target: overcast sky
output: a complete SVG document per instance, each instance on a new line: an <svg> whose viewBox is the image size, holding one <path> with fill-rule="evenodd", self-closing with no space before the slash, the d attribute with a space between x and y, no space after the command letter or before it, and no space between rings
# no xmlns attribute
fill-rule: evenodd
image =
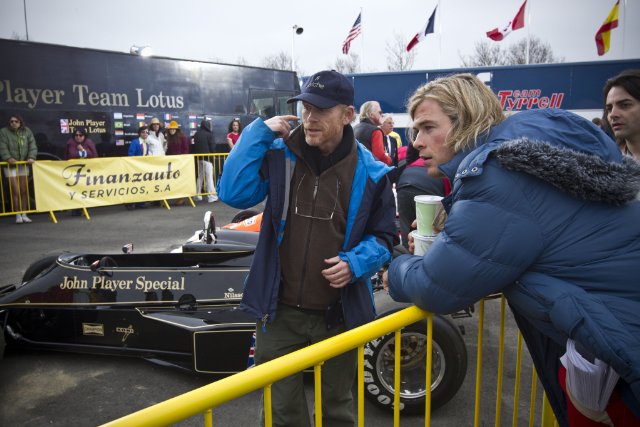
<svg viewBox="0 0 640 427"><path fill-rule="evenodd" d="M356 2L347 0L296 1L164 0L2 0L0 19L0 38L26 37L25 4L29 40L33 41L127 52L131 45L150 45L157 55L189 59L236 63L242 56L250 65L260 65L263 57L281 52L291 53L294 40L296 62L302 74L309 74L331 66L341 54L341 45L361 9L363 31L350 48L363 57L364 71L386 71L385 45L398 33L407 41L423 27L438 2L434 0L372 0ZM611 50L601 58L597 56L594 35L614 5L616 0L528 0L526 27L512 33L500 44L507 46L531 34L550 44L555 54L569 62L605 59L640 58L640 0L621 0L620 26L612 32ZM451 68L461 66L460 56L472 54L475 41L488 40L485 33L495 27L501 26L514 17L523 0L441 0L436 22L436 32L416 46L417 54L414 69ZM293 37L293 25L304 27L304 33Z"/></svg>

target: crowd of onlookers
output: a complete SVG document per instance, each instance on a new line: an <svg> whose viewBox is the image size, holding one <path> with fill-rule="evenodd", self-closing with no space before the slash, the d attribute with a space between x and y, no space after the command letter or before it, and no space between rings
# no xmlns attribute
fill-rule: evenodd
<svg viewBox="0 0 640 427"><path fill-rule="evenodd" d="M164 129L160 119L153 117L149 123L138 127L137 136L129 143L128 156L156 156L190 154L197 154L197 190L194 198L197 202L202 200L201 194L207 194L207 202L215 202L217 199L213 176L214 171L212 154L219 152L213 134L211 121L203 119L198 130L190 137L183 133L177 121L170 121ZM17 212L16 223L30 223L31 219L23 211L31 210L28 198L29 193L27 188L29 171L28 165L36 160L38 150L33 134L19 115L12 115L9 119L7 126L0 130L0 160L11 165L3 167L4 175L10 181L11 211ZM99 157L96 144L89 138L86 127L75 127L65 146L64 159L93 158ZM226 151L232 149L239 137L242 130L242 125L239 118L235 118L228 124L228 132L224 146ZM129 209L146 207L148 203L141 202L124 205ZM81 209L73 209L70 213L74 216L81 216ZM177 205L186 204L185 198L175 200ZM17 162L27 162L28 164L14 164Z"/></svg>

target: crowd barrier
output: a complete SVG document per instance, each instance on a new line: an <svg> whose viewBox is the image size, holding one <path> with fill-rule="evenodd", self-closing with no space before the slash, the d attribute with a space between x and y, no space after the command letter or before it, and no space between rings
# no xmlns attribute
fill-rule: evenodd
<svg viewBox="0 0 640 427"><path fill-rule="evenodd" d="M357 426L366 426L364 410L364 346L367 342L390 333L395 333L395 390L400 389L400 340L402 328L427 318L426 384L431 383L433 320L431 314L413 306L303 349L165 401L105 424L110 427L131 426L151 426L170 425L199 414L204 416L204 426L213 426L213 410L225 403L262 388L264 392L265 426L272 426L270 387L275 381L312 367L314 371L315 425L319 427L322 423L320 379L323 361L350 350L358 348L357 387ZM507 329L507 312L504 296L498 296L481 300L474 315L477 319L476 376L468 375L466 381L475 381L475 392L468 397L474 401L473 426L489 425L492 420L495 426L505 424L550 427L558 425L538 382L535 371L531 366L530 359L525 363L528 353L523 351L522 338L512 320ZM485 336L485 303L494 304L494 312L499 312L499 333L496 341ZM431 426L431 390L427 386L424 416L424 426ZM508 377L513 376L513 399L510 403L504 396L506 371ZM400 426L399 395L395 392L394 413L394 426ZM482 359L492 352L497 352L498 360L497 365L485 366ZM470 415L459 410L459 425L471 425ZM497 373L494 384L485 384L483 380L490 372ZM462 392L465 384L454 399L462 400L467 397ZM523 399L526 385L529 385L528 402ZM523 375L524 366L532 370L530 375ZM511 345L505 346L507 335L511 335ZM495 392L495 405L491 405L493 392ZM505 413L508 405L512 414ZM513 360L512 364L505 363L506 359ZM467 347L472 347L472 342L467 342Z"/></svg>
<svg viewBox="0 0 640 427"><path fill-rule="evenodd" d="M192 198L211 198L216 196L216 187L228 153L196 154L175 156L122 157L67 160L63 161L47 160L33 163L19 162L12 164L1 162L0 196L1 200L0 216L5 216L26 213L48 213L53 222L57 223L55 212L70 209L80 209L86 218L90 219L88 208L119 204L158 201L170 210L170 199L187 199L191 205L195 206Z"/></svg>

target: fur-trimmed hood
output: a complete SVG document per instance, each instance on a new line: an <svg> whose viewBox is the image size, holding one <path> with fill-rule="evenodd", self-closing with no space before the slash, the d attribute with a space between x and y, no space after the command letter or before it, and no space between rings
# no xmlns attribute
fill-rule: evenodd
<svg viewBox="0 0 640 427"><path fill-rule="evenodd" d="M587 154L545 142L518 139L505 142L495 149L494 154L502 166L509 170L523 172L541 179L561 190L575 197L588 201L603 202L616 205L621 205L635 199L640 190L640 163L628 157L623 158L622 163L605 161L600 156Z"/></svg>

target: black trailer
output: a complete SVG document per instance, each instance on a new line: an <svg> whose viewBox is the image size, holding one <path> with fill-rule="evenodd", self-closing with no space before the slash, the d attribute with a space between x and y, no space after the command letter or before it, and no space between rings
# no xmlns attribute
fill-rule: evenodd
<svg viewBox="0 0 640 427"><path fill-rule="evenodd" d="M65 144L76 127L86 127L90 137L96 144L100 156L118 156L126 154L130 140L136 137L138 127L156 117L167 126L174 119L188 135L194 133L203 117L212 120L216 141L222 152L226 146L227 125L236 116L245 125L258 116L265 117L293 112L286 100L299 92L299 82L294 72L262 68L161 57L145 57L124 53L13 40L0 39L0 125L4 125L10 114L20 114L34 134L38 145L40 159L57 159L63 157Z"/></svg>

